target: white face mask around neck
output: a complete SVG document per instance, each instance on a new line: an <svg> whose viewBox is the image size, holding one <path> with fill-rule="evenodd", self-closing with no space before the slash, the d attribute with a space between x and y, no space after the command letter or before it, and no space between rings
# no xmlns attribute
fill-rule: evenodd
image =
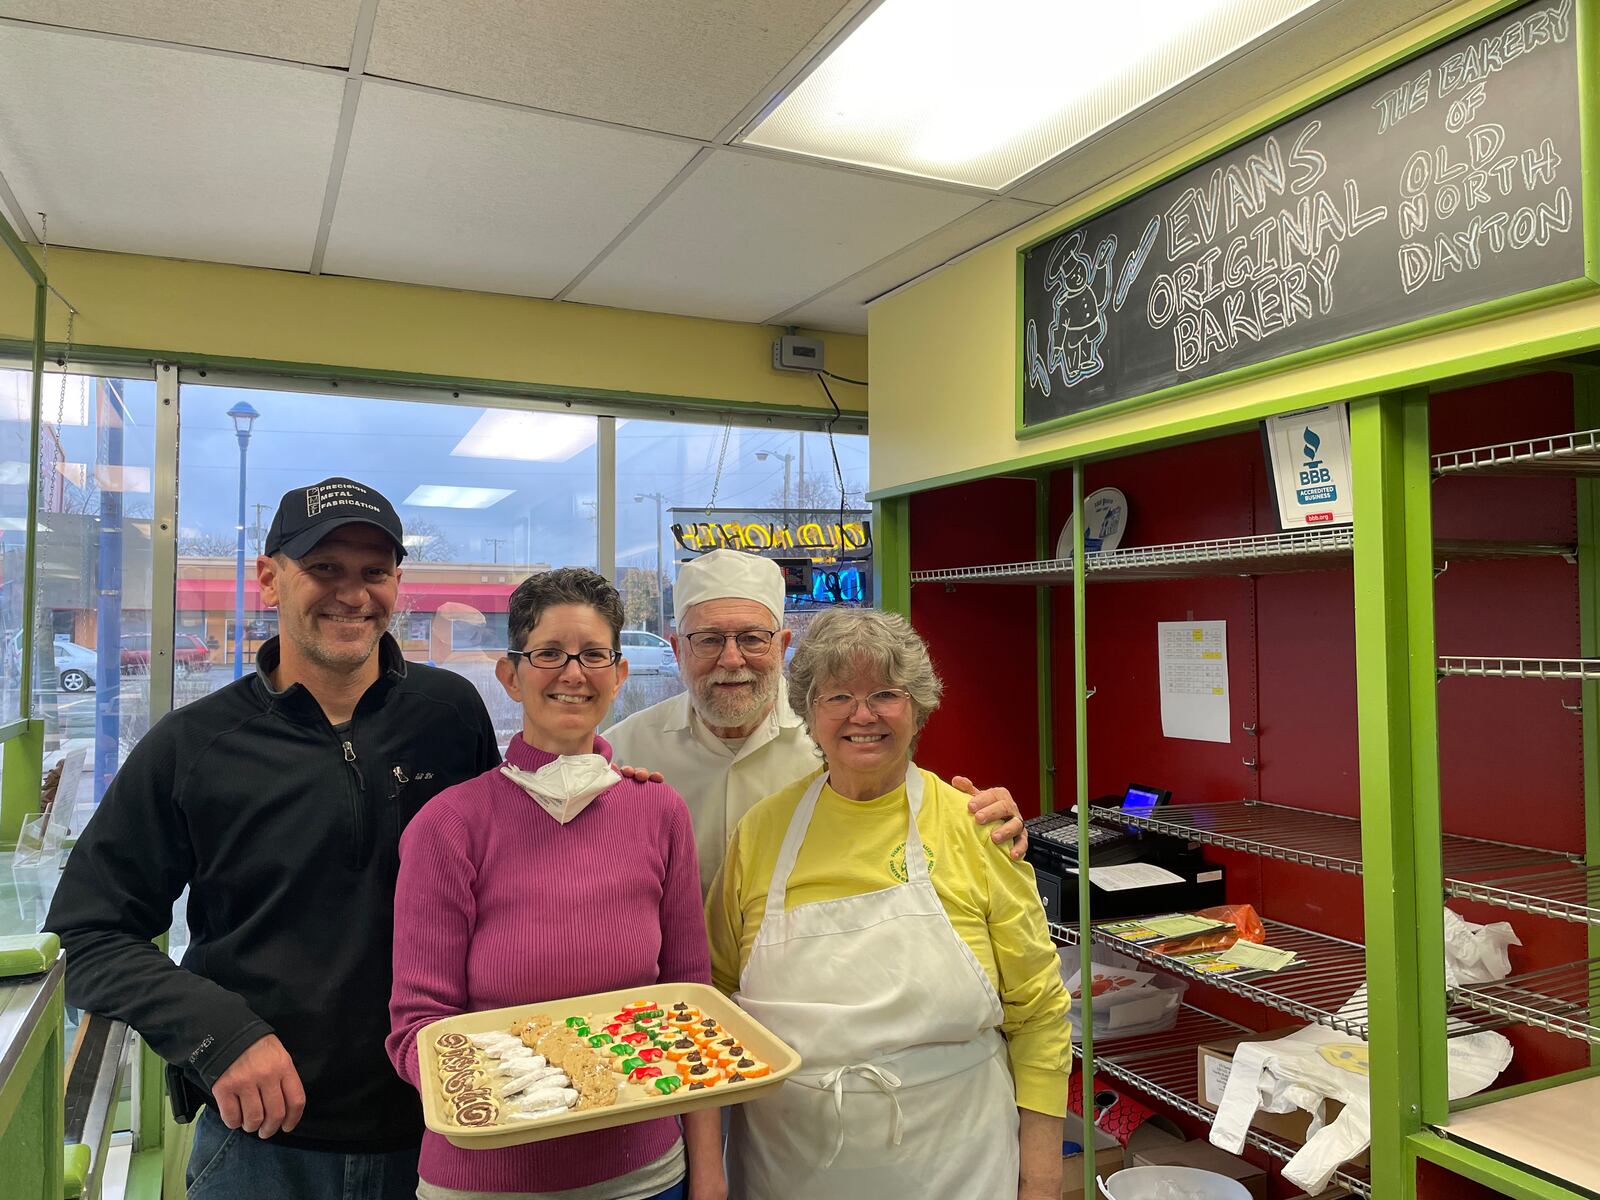
<svg viewBox="0 0 1600 1200"><path fill-rule="evenodd" d="M588 754L561 756L532 772L522 770L508 763L501 767L502 773L536 800L545 811L562 825L568 824L597 797L621 780L601 754Z"/></svg>

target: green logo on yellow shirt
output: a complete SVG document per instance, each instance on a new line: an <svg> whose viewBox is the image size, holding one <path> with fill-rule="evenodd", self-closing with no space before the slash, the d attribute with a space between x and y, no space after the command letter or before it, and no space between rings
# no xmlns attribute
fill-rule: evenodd
<svg viewBox="0 0 1600 1200"><path fill-rule="evenodd" d="M902 883L908 882L908 878L905 859L906 847L903 841L891 851L889 863L889 870L896 880ZM924 844L924 852L930 876L934 868L935 860L932 851Z"/></svg>

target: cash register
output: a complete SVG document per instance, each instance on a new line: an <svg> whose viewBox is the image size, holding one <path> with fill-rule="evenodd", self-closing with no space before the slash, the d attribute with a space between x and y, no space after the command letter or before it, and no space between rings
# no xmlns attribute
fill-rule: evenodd
<svg viewBox="0 0 1600 1200"><path fill-rule="evenodd" d="M1172 799L1169 789L1133 784L1120 796L1100 797L1090 805L1094 822L1087 837L1090 869L1141 863L1158 866L1180 877L1181 881L1109 890L1094 888L1092 914L1096 919L1139 915L1160 911L1191 910L1225 902L1224 868L1205 862L1198 845L1183 838L1149 832L1119 821L1119 815L1147 816ZM1049 922L1060 924L1077 919L1078 817L1075 811L1044 815L1026 822L1029 839L1028 860L1034 868L1038 888Z"/></svg>

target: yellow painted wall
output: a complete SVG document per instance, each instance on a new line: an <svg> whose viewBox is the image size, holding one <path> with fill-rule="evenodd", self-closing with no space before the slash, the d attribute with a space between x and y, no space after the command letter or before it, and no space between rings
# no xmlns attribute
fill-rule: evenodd
<svg viewBox="0 0 1600 1200"><path fill-rule="evenodd" d="M1407 48L1428 41L1462 20L1493 8L1488 0L1450 6L1398 42L1371 49L1271 100L1215 132L1205 143L1181 149L1036 220L869 309L873 375L870 487L874 496L903 493L919 483L986 473L1001 465L1024 466L1092 452L1110 441L1144 431L1153 437L1175 436L1230 420L1253 421L1270 413L1405 386L1485 367L1506 346L1526 346L1530 357L1559 355L1600 344L1600 297L1591 297L1210 390L1023 440L1015 437L1017 328L1015 262L1019 248L1123 197L1142 191L1188 162L1209 155L1281 112L1304 104L1337 83L1370 70Z"/></svg>
<svg viewBox="0 0 1600 1200"><path fill-rule="evenodd" d="M495 381L532 387L555 387L831 410L814 377L772 370L770 350L775 328L454 290L205 263L55 248L48 257L53 284L80 309L73 335L77 344L197 359L212 356ZM21 271L10 265L0 271L0 338L29 339L32 332L32 287ZM866 378L866 338L823 333L829 369L852 378ZM846 409L865 410L865 389L847 385L834 389ZM65 338L65 310L52 300L47 338L54 342Z"/></svg>

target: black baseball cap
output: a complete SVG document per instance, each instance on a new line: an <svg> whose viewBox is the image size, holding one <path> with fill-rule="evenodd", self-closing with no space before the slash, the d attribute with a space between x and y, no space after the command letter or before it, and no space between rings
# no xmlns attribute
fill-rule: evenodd
<svg viewBox="0 0 1600 1200"><path fill-rule="evenodd" d="M335 529L355 523L367 524L380 530L393 541L398 561L406 556L401 521L388 499L374 489L347 478L333 477L310 486L289 491L282 497L268 532L264 548L267 555L284 554L293 559L302 558Z"/></svg>

